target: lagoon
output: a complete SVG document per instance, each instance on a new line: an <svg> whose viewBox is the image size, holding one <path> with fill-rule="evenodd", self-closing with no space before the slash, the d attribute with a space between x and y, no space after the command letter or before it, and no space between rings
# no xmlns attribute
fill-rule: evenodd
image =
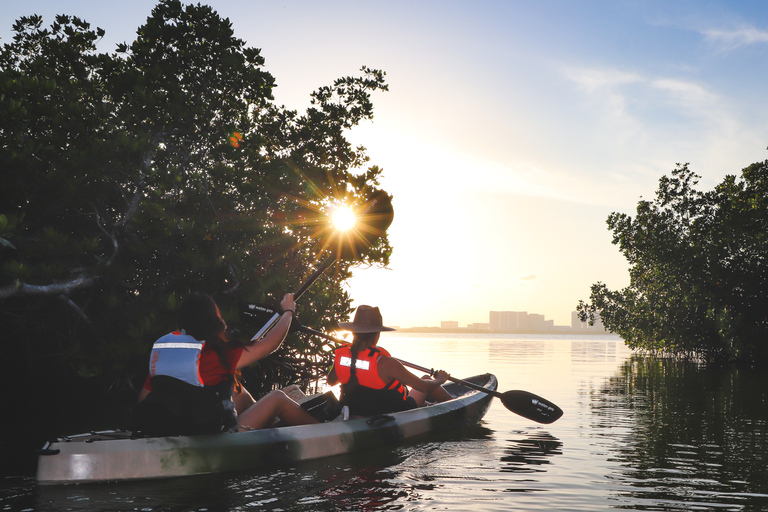
<svg viewBox="0 0 768 512"><path fill-rule="evenodd" d="M37 487L31 474L5 476L0 485L0 510L103 511L198 511L231 510L338 511L383 510L518 511L683 510L768 510L768 374L745 368L709 368L693 362L649 358L632 353L618 337L609 335L435 334L385 333L380 343L396 357L460 377L489 372L498 376L500 392L523 388L559 404L565 415L552 425L537 424L510 412L496 399L482 423L459 434L423 442L261 471L153 482L55 487Z"/></svg>

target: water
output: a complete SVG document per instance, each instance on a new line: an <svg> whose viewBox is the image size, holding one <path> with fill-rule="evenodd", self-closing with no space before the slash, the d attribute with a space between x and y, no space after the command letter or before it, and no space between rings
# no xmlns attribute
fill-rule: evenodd
<svg viewBox="0 0 768 512"><path fill-rule="evenodd" d="M690 362L648 359L633 355L618 338L609 336L523 335L448 335L387 333L380 343L397 357L424 366L444 369L459 377L490 372L498 377L500 391L523 389L543 396L562 407L565 416L552 425L541 425L511 413L496 399L482 423L459 434L423 442L267 470L153 482L52 487L37 487L30 475L11 476L0 481L0 510L103 511L365 511L392 510L415 511L512 511L688 510L768 511L768 376L759 371L705 368Z"/></svg>

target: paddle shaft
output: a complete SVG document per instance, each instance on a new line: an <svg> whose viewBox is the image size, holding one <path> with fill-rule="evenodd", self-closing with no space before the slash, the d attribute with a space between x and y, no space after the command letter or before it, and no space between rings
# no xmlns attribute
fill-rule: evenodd
<svg viewBox="0 0 768 512"><path fill-rule="evenodd" d="M503 394L495 390L492 390L476 384L460 379L448 375L448 380L462 385L494 396L502 399ZM400 363L413 369L424 372L432 376L435 374L435 370L427 368L396 358Z"/></svg>
<svg viewBox="0 0 768 512"><path fill-rule="evenodd" d="M329 267L332 265L336 258L334 255L329 255L307 279L298 289L294 294L294 300L298 300L315 280Z"/></svg>
<svg viewBox="0 0 768 512"><path fill-rule="evenodd" d="M294 301L298 300L311 285L336 259L334 255L329 255L307 279L303 283L294 294ZM274 312L272 316L262 328L252 337L251 342L259 339L266 335L276 324L281 315L279 312Z"/></svg>

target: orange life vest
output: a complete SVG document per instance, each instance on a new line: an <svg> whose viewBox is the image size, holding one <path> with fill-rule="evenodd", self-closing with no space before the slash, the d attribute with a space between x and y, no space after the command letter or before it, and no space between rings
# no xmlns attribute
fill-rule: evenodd
<svg viewBox="0 0 768 512"><path fill-rule="evenodd" d="M336 375L341 385L342 397L341 402L350 407L352 414L366 415L381 414L402 409L408 396L408 390L405 385L395 379L385 382L378 373L378 362L381 356L391 356L384 348L374 347L359 352L355 360L355 374L359 386L350 388L349 384L352 374L352 356L351 345L345 345L335 350L334 365Z"/></svg>

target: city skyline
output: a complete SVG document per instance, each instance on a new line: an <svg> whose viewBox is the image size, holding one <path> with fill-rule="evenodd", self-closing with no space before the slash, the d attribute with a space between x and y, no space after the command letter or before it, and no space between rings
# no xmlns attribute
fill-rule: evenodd
<svg viewBox="0 0 768 512"><path fill-rule="evenodd" d="M530 313L526 311L493 311L488 312L488 322L473 322L467 323L463 326L457 320L441 320L439 328L444 329L468 329L487 330L499 332L547 331L569 329L574 330L605 331L600 318L596 318L593 327L579 320L577 311L571 311L571 320L569 325L555 324L553 319L547 319L545 314L537 313ZM428 328L432 326L411 326L404 329L424 327Z"/></svg>

